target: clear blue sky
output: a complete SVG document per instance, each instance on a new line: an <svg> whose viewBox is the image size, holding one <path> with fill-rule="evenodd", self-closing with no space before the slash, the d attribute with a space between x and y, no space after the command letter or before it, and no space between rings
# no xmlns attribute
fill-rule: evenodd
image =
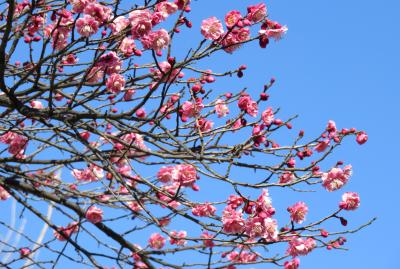
<svg viewBox="0 0 400 269"><path fill-rule="evenodd" d="M400 9L400 1L394 0L377 1L367 0L337 1L311 0L302 1L284 0L266 0L271 18L287 25L289 30L285 38L279 42L271 44L265 51L261 51L254 46L247 46L231 56L221 55L222 62L214 61L215 70L224 66L218 63L237 65L244 64L248 66L243 84L255 89L261 85L263 81L273 76L278 80L272 91L272 105L281 107L284 115L300 114L295 123L296 127L305 129L308 134L317 135L330 119L335 120L339 127L353 127L366 130L369 136L369 142L363 146L358 146L352 140L345 143L335 154L336 160L344 160L354 166L354 175L344 191L359 191L363 203L360 209L349 216L349 225L359 224L377 215L378 221L363 231L349 237L349 251L333 251L317 250L308 257L302 259L301 268L311 269L362 268L366 269L383 268L400 268L400 260L396 257L400 250L398 243L400 236L395 231L398 221L398 190L400 186L397 170L400 167L398 153L400 149L399 135L400 89L398 80L400 75L400 39L399 35L400 17L397 13ZM220 0L216 1L199 1L192 4L194 13L190 17L204 18L215 14L222 19L225 12L236 8L242 11L244 6L258 1L237 1ZM320 192L315 199L319 200L311 210L322 210L329 205L323 202L340 197L338 193L332 194ZM256 268L272 268L272 266L259 266Z"/></svg>
<svg viewBox="0 0 400 269"><path fill-rule="evenodd" d="M270 106L281 108L283 118L299 113L299 117L294 123L294 130L304 129L309 138L317 136L330 119L335 120L339 128L352 127L365 130L369 136L368 144L361 146L348 139L326 166L332 165L334 160L342 160L353 165L354 174L349 183L341 192L327 193L321 187L316 194L306 194L303 199L310 205L310 218L314 214L328 211L335 207L343 191L356 191L360 193L362 204L358 211L347 215L350 227L355 227L376 216L378 220L370 227L348 238L348 251L335 251L317 250L301 260L301 268L312 269L361 268L365 269L386 268L400 268L400 260L395 257L400 250L398 243L400 237L395 230L399 220L396 200L400 186L397 174L400 159L397 155L400 145L398 141L400 108L400 89L397 80L400 75L400 40L398 28L400 24L400 0L373 1L369 0L336 1L318 0L297 1L291 0L271 0L266 2L270 14L270 18L288 26L289 30L284 39L277 43L272 42L266 50L259 49L257 43L244 47L231 55L219 53L209 66L215 71L221 71L244 64L248 66L243 79L222 80L215 83L222 91L236 90L242 86L248 86L248 91L256 96L264 83L274 76L277 82L271 90ZM214 0L199 0L192 3L192 12L188 17L193 20L193 31L184 30L178 37L183 44L201 40L199 30L201 19L216 16L222 19L226 12L233 9L244 11L246 6L260 1ZM277 196L273 197L275 207L284 209L298 198ZM259 265L254 268L277 268L271 265ZM70 268L61 264L58 268Z"/></svg>

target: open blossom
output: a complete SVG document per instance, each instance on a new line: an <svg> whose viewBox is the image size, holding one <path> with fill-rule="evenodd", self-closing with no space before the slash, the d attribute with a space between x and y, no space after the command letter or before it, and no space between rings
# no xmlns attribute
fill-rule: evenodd
<svg viewBox="0 0 400 269"><path fill-rule="evenodd" d="M220 21L215 17L211 17L202 21L201 30L202 35L207 39L212 40L217 40L222 36L224 32L223 27Z"/></svg>
<svg viewBox="0 0 400 269"><path fill-rule="evenodd" d="M119 33L126 28L129 24L129 20L123 16L118 16L117 18L113 19L112 24L111 22L108 26L111 30L113 34L117 34Z"/></svg>
<svg viewBox="0 0 400 269"><path fill-rule="evenodd" d="M247 219L246 223L245 232L251 239L255 239L260 237L265 239L268 243L269 242L277 240L278 234L277 223L275 219L269 218L256 217L252 217L252 218Z"/></svg>
<svg viewBox="0 0 400 269"><path fill-rule="evenodd" d="M164 194L165 193L158 192L157 194L157 198L164 202L168 204L168 206L173 207L171 208L176 208L180 206L180 203L174 199L174 195L175 196L178 189L179 189L179 185L177 184L172 184L174 185L163 186L161 189L165 192L169 194L169 196ZM164 208L166 206L162 204L161 206Z"/></svg>
<svg viewBox="0 0 400 269"><path fill-rule="evenodd" d="M289 247L287 251L287 254L291 255L293 257L300 256L304 256L311 252L316 246L316 243L314 239L310 237L306 239L301 238L297 237L298 238L293 238L289 243Z"/></svg>
<svg viewBox="0 0 400 269"><path fill-rule="evenodd" d="M96 1L94 0L69 0L72 6L72 11L75 13L81 13L83 12L85 7L90 3L92 3Z"/></svg>
<svg viewBox="0 0 400 269"><path fill-rule="evenodd" d="M8 199L10 196L10 195L1 185L0 187L0 200L4 200L3 201Z"/></svg>
<svg viewBox="0 0 400 269"><path fill-rule="evenodd" d="M212 128L214 124L215 123L211 121L204 118L199 118L201 119L198 119L197 123L197 127L199 128L201 132L209 132Z"/></svg>
<svg viewBox="0 0 400 269"><path fill-rule="evenodd" d="M185 237L186 239L187 233L186 231L182 231L176 232L177 231L172 231L170 234L170 244L173 245L175 244L179 246L185 246L186 242Z"/></svg>
<svg viewBox="0 0 400 269"><path fill-rule="evenodd" d="M129 20L131 25L131 29L132 37L135 39L140 38L147 34L151 31L152 27L152 19L153 19L152 15L149 10L135 10L129 13Z"/></svg>
<svg viewBox="0 0 400 269"><path fill-rule="evenodd" d="M267 109L262 112L262 119L264 123L266 126L270 126L272 123L274 119L274 115L273 110L271 107L268 107Z"/></svg>
<svg viewBox="0 0 400 269"><path fill-rule="evenodd" d="M89 15L86 15L82 18L80 18L77 20L75 25L76 25L78 33L83 36L88 37L98 32L99 24L94 18Z"/></svg>
<svg viewBox="0 0 400 269"><path fill-rule="evenodd" d="M107 90L108 90L113 93L117 94L122 91L124 90L125 82L125 80L123 76L119 74L115 73L113 75L112 73L108 79L107 78L106 84Z"/></svg>
<svg viewBox="0 0 400 269"><path fill-rule="evenodd" d="M243 214L240 212L235 210L230 206L229 205L224 209L222 218L223 226L223 230L225 233L232 234L237 234L243 232L243 231L245 227L245 221L243 218Z"/></svg>
<svg viewBox="0 0 400 269"><path fill-rule="evenodd" d="M339 189L345 185L352 174L352 167L351 165L347 165L342 169L338 167L336 167L332 168L329 172L323 173L322 173L321 177L323 186L329 191L334 191Z"/></svg>
<svg viewBox="0 0 400 269"><path fill-rule="evenodd" d="M249 95L243 95L239 98L238 105L240 109L246 111L246 113L254 117L256 117L258 113L258 107L257 102L253 101Z"/></svg>
<svg viewBox="0 0 400 269"><path fill-rule="evenodd" d="M201 98L197 98L195 103L194 103L187 101L184 102L181 107L181 115L182 119L186 118L191 118L197 116L201 111L204 107L204 103L203 105Z"/></svg>
<svg viewBox="0 0 400 269"><path fill-rule="evenodd" d="M141 40L144 49L152 49L156 51L160 51L163 49L167 48L170 42L170 38L168 33L165 29L161 29L159 30L154 32L150 32L150 33L142 37Z"/></svg>
<svg viewBox="0 0 400 269"><path fill-rule="evenodd" d="M287 209L290 214L291 218L291 220L299 224L300 224L305 220L305 216L308 212L308 208L306 204L303 202L297 202L297 203Z"/></svg>
<svg viewBox="0 0 400 269"><path fill-rule="evenodd" d="M238 23L242 18L242 17L239 11L235 10L233 10L229 12L225 15L225 23L228 28L231 28L237 25Z"/></svg>
<svg viewBox="0 0 400 269"><path fill-rule="evenodd" d="M165 245L166 240L163 236L158 233L153 233L150 237L148 243L149 241L149 246L154 249L162 249Z"/></svg>
<svg viewBox="0 0 400 269"><path fill-rule="evenodd" d="M264 35L268 38L272 38L276 40L274 41L279 41L284 35L288 30L289 29L285 26L280 26L279 28L273 29L260 30L259 33L260 35Z"/></svg>
<svg viewBox="0 0 400 269"><path fill-rule="evenodd" d="M93 3L89 3L83 10L84 14L90 15L92 17L98 22L101 24L107 22L111 17L112 13L112 9L104 5L94 2Z"/></svg>
<svg viewBox="0 0 400 269"><path fill-rule="evenodd" d="M178 10L178 6L174 3L166 1L160 3L158 3L155 8L156 12L158 12L162 15L163 19L165 19L169 16L173 14Z"/></svg>
<svg viewBox="0 0 400 269"><path fill-rule="evenodd" d="M286 172L282 174L279 178L279 183L282 184L291 183L294 179L295 181L295 177L293 173L291 172Z"/></svg>
<svg viewBox="0 0 400 269"><path fill-rule="evenodd" d="M94 224L101 222L103 218L103 210L95 206L90 206L86 212L85 216L87 220Z"/></svg>
<svg viewBox="0 0 400 269"><path fill-rule="evenodd" d="M166 61L162 61L164 62L159 63L159 68L160 66L161 71L158 69L151 69L151 71L157 79L162 79L162 81L167 81L172 82L177 79L175 78L179 78L183 77L184 74L178 69L173 69L171 72L171 64Z"/></svg>
<svg viewBox="0 0 400 269"><path fill-rule="evenodd" d="M101 68L106 74L110 75L114 73L119 73L121 69L122 61L114 51L112 51L99 57L99 59L96 64L96 66L101 67Z"/></svg>
<svg viewBox="0 0 400 269"><path fill-rule="evenodd" d="M289 261L285 261L284 265L284 269L298 269L300 265L300 260L297 258L292 259L294 260Z"/></svg>
<svg viewBox="0 0 400 269"><path fill-rule="evenodd" d="M69 54L65 56L64 55L62 62L63 65L73 65L77 63L79 59L73 54Z"/></svg>
<svg viewBox="0 0 400 269"><path fill-rule="evenodd" d="M248 13L247 18L251 21L256 23L261 21L266 17L267 13L266 5L263 3L258 3L260 4L253 5L248 7L247 9Z"/></svg>
<svg viewBox="0 0 400 269"><path fill-rule="evenodd" d="M119 50L126 56L128 56L132 55L135 51L136 47L135 42L132 38L128 37L125 37L121 42L119 46Z"/></svg>
<svg viewBox="0 0 400 269"><path fill-rule="evenodd" d="M157 174L157 178L160 182L167 183L172 181L176 181L178 176L178 173L177 168L176 170L174 166L170 166L166 167L163 167L159 170Z"/></svg>
<svg viewBox="0 0 400 269"><path fill-rule="evenodd" d="M243 198L239 196L235 195L230 195L227 202L228 206L232 208L233 209L235 209L242 205L244 202Z"/></svg>
<svg viewBox="0 0 400 269"><path fill-rule="evenodd" d="M77 180L82 181L88 181L90 182L97 181L102 178L104 177L104 172L102 168L98 166L91 164L86 168L82 170L77 169L73 169L71 173Z"/></svg>
<svg viewBox="0 0 400 269"><path fill-rule="evenodd" d="M226 52L231 53L237 49L240 48L242 42L244 42L248 40L250 36L250 32L249 28L240 28L238 29L234 28L234 29L227 33L227 34L223 39L221 43L221 44Z"/></svg>
<svg viewBox="0 0 400 269"><path fill-rule="evenodd" d="M217 208L209 203L204 203L206 204L196 205L196 206L192 208L192 214L196 216L207 217L214 216Z"/></svg>
<svg viewBox="0 0 400 269"><path fill-rule="evenodd" d="M17 158L23 159L25 157L24 154L26 148L28 144L28 138L22 135L12 132L6 132L6 133L0 136L0 142L9 145L8 150L8 152L12 154Z"/></svg>
<svg viewBox="0 0 400 269"><path fill-rule="evenodd" d="M368 138L368 135L363 131L362 131L358 133L356 137L356 140L359 145L361 145L367 142Z"/></svg>
<svg viewBox="0 0 400 269"><path fill-rule="evenodd" d="M264 218L270 217L275 214L275 210L272 205L272 201L269 195L269 193L267 189L263 189L262 192L262 193L258 198L256 202L257 210L259 212L258 215Z"/></svg>
<svg viewBox="0 0 400 269"><path fill-rule="evenodd" d="M347 192L342 195L342 200L339 204L339 206L341 209L348 210L354 210L358 208L360 204L360 198L358 194L354 192Z"/></svg>
<svg viewBox="0 0 400 269"><path fill-rule="evenodd" d="M240 251L240 253L236 251L231 251L227 256L228 260L238 263L248 263L255 262L259 256L258 257L257 253L245 251Z"/></svg>
<svg viewBox="0 0 400 269"><path fill-rule="evenodd" d="M90 69L86 76L86 82L89 83L95 83L99 81L104 78L104 73L101 67L94 67Z"/></svg>
<svg viewBox="0 0 400 269"><path fill-rule="evenodd" d="M215 106L215 110L219 118L224 117L228 114L229 114L229 110L228 106L227 106L225 101L221 99L217 99L216 102Z"/></svg>
<svg viewBox="0 0 400 269"><path fill-rule="evenodd" d="M183 186L191 186L196 181L197 177L197 173L196 169L193 165L187 164L180 164L182 165L178 165L174 168L177 170L177 177L173 179L175 179L175 181Z"/></svg>

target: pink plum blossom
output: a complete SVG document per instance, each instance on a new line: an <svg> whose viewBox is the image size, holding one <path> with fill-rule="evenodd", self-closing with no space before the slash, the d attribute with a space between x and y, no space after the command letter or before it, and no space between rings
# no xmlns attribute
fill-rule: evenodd
<svg viewBox="0 0 400 269"><path fill-rule="evenodd" d="M69 0L72 6L72 11L75 13L82 13L85 7L90 3L92 3L96 1L94 0Z"/></svg>
<svg viewBox="0 0 400 269"><path fill-rule="evenodd" d="M267 12L266 5L263 3L259 3L259 4L248 6L247 11L248 11L247 18L248 19L253 22L256 23L261 21L266 18Z"/></svg>
<svg viewBox="0 0 400 269"><path fill-rule="evenodd" d="M181 115L182 119L186 118L191 118L197 116L201 111L204 107L204 106L201 99L198 98L195 103L189 102L190 101L185 101L182 105L181 110L182 114Z"/></svg>
<svg viewBox="0 0 400 269"><path fill-rule="evenodd" d="M249 95L245 94L239 98L238 105L240 109L245 111L248 114L254 117L256 117L258 113L258 107L257 102L253 101Z"/></svg>
<svg viewBox="0 0 400 269"><path fill-rule="evenodd" d="M112 73L108 79L107 78L106 84L107 90L115 94L117 94L122 91L124 90L125 82L125 80L123 76L119 74L115 73L113 75Z"/></svg>
<svg viewBox="0 0 400 269"><path fill-rule="evenodd" d="M279 183L281 184L285 184L293 182L295 179L295 177L293 173L291 172L286 172L282 174L279 178Z"/></svg>
<svg viewBox="0 0 400 269"><path fill-rule="evenodd" d="M2 201L7 200L10 196L10 195L0 184L0 200L4 200Z"/></svg>
<svg viewBox="0 0 400 269"><path fill-rule="evenodd" d="M112 14L112 12L111 8L95 2L86 5L83 11L83 13L89 15L95 19L95 20L101 24L108 22Z"/></svg>
<svg viewBox="0 0 400 269"><path fill-rule="evenodd" d="M98 181L98 180L103 178L104 176L104 172L102 168L98 166L91 164L90 166L85 169L81 170L77 169L73 169L71 173L77 180L82 181L87 181L89 182Z"/></svg>
<svg viewBox="0 0 400 269"><path fill-rule="evenodd" d="M242 17L239 11L235 10L233 10L229 12L225 15L225 23L228 28L231 28L237 25L238 23L242 18Z"/></svg>
<svg viewBox="0 0 400 269"><path fill-rule="evenodd" d="M88 37L96 33L97 33L99 27L99 23L92 17L90 15L86 15L82 18L79 18L76 22L76 27L79 34L83 36Z"/></svg>
<svg viewBox="0 0 400 269"><path fill-rule="evenodd" d="M201 30L202 35L207 39L212 40L217 40L222 36L224 32L223 27L220 21L215 17L211 17L202 21Z"/></svg>
<svg viewBox="0 0 400 269"><path fill-rule="evenodd" d="M260 237L264 239L268 242L271 242L277 240L278 236L277 221L271 218L253 217L246 220L245 234L246 233L250 238L251 239L255 239Z"/></svg>
<svg viewBox="0 0 400 269"><path fill-rule="evenodd" d="M351 165L347 165L342 169L338 167L336 167L332 168L329 172L323 173L322 172L321 178L323 182L322 183L325 188L326 189L331 192L339 189L345 185L352 174L352 167Z"/></svg>
<svg viewBox="0 0 400 269"><path fill-rule="evenodd" d="M85 216L87 220L94 224L102 222L103 216L103 210L95 206L90 206L86 212Z"/></svg>
<svg viewBox="0 0 400 269"><path fill-rule="evenodd" d="M32 251L28 248L24 247L25 248L21 248L19 251L21 259L22 258L24 258L31 254Z"/></svg>
<svg viewBox="0 0 400 269"><path fill-rule="evenodd" d="M322 152L326 150L326 148L328 148L330 144L330 139L325 139L325 140L318 142L319 143L315 146L314 150L318 152Z"/></svg>
<svg viewBox="0 0 400 269"><path fill-rule="evenodd" d="M113 34L117 34L121 32L123 30L127 28L129 24L129 20L123 16L119 16L113 20L108 26L111 30Z"/></svg>
<svg viewBox="0 0 400 269"><path fill-rule="evenodd" d="M174 3L166 1L156 4L155 10L161 14L163 18L164 19L173 14L178 10L178 6Z"/></svg>
<svg viewBox="0 0 400 269"><path fill-rule="evenodd" d="M150 237L148 243L149 241L149 246L154 249L162 249L165 245L166 240L163 236L158 233L153 233Z"/></svg>
<svg viewBox="0 0 400 269"><path fill-rule="evenodd" d="M353 210L357 209L360 205L360 198L358 194L354 192L347 192L342 195L342 200L339 204L339 206L341 209L348 210Z"/></svg>
<svg viewBox="0 0 400 269"><path fill-rule="evenodd" d="M359 145L361 145L367 142L368 138L368 135L363 131L362 131L358 133L356 137L356 140Z"/></svg>
<svg viewBox="0 0 400 269"><path fill-rule="evenodd" d="M121 42L119 46L119 50L127 57L132 55L135 51L136 47L135 42L132 38L128 37L125 37Z"/></svg>
<svg viewBox="0 0 400 269"><path fill-rule="evenodd" d="M219 118L224 117L228 114L229 114L229 110L228 106L227 106L225 101L221 99L217 99L215 105L215 110Z"/></svg>
<svg viewBox="0 0 400 269"><path fill-rule="evenodd" d="M131 26L131 30L132 36L135 40L142 37L150 32L152 28L152 15L149 10L135 10L129 13L129 19Z"/></svg>
<svg viewBox="0 0 400 269"><path fill-rule="evenodd" d="M62 241L64 241L68 239L73 233L77 233L79 229L79 225L77 222L73 222L69 224L68 223L67 227L58 227L57 230L54 231L54 236L57 240Z"/></svg>
<svg viewBox="0 0 400 269"><path fill-rule="evenodd" d="M270 126L274 120L274 115L273 111L271 107L268 107L267 109L262 112L262 119L264 123L266 126Z"/></svg>
<svg viewBox="0 0 400 269"><path fill-rule="evenodd" d="M196 216L207 217L214 216L217 208L209 203L205 203L203 204L197 205L192 208L192 214Z"/></svg>
<svg viewBox="0 0 400 269"><path fill-rule="evenodd" d="M301 237L296 237L289 241L289 247L287 251L287 254L291 255L293 257L300 256L304 256L308 254L316 247L316 243L314 239L310 237L306 239L300 238Z"/></svg>
<svg viewBox="0 0 400 269"><path fill-rule="evenodd" d="M297 202L297 203L287 209L290 214L291 218L291 220L299 224L300 224L305 220L305 216L308 212L308 208L306 204L303 202Z"/></svg>
<svg viewBox="0 0 400 269"><path fill-rule="evenodd" d="M223 230L225 233L232 234L237 234L243 232L243 231L245 227L245 221L243 218L243 214L239 211L234 210L231 206L226 206L223 212L222 220L223 226Z"/></svg>
<svg viewBox="0 0 400 269"><path fill-rule="evenodd" d="M143 44L144 49L152 49L156 51L160 51L163 49L167 48L170 42L170 38L168 32L164 29L160 29L160 30L153 32L151 32L145 35L141 38L142 46Z"/></svg>
<svg viewBox="0 0 400 269"><path fill-rule="evenodd" d="M114 51L112 51L99 57L99 59L96 64L96 66L101 67L101 68L106 74L110 75L114 73L119 73L121 69L122 61Z"/></svg>
<svg viewBox="0 0 400 269"><path fill-rule="evenodd" d="M294 260L289 261L285 261L284 265L284 269L298 269L300 265L300 260L297 258L292 259Z"/></svg>
<svg viewBox="0 0 400 269"><path fill-rule="evenodd" d="M177 231L172 231L170 234L170 240L169 240L171 245L177 244L175 245L180 246L184 246L186 245L186 241L185 239L187 235L187 233L186 231L182 231L176 232Z"/></svg>
<svg viewBox="0 0 400 269"><path fill-rule="evenodd" d="M175 181L183 186L191 186L195 182L197 178L197 174L196 169L193 165L185 164L180 164L182 165L178 165L174 168L177 170L177 176L175 179Z"/></svg>
<svg viewBox="0 0 400 269"><path fill-rule="evenodd" d="M101 67L94 67L90 69L86 76L86 82L89 83L95 83L99 81L104 77L104 73Z"/></svg>

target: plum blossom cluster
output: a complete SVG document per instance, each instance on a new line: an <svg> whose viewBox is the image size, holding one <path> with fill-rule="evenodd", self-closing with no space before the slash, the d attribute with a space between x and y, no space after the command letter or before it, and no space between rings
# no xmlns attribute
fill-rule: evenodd
<svg viewBox="0 0 400 269"><path fill-rule="evenodd" d="M341 188L347 183L349 179L352 174L352 166L350 165L346 165L343 169L339 167L335 167L333 168L329 171L321 174L322 184L325 188L327 190L331 192L337 190Z"/></svg>
<svg viewBox="0 0 400 269"><path fill-rule="evenodd" d="M23 135L13 132L9 131L0 136L0 142L8 145L8 152L12 154L16 158L21 159L25 158L25 150L28 144L28 138Z"/></svg>
<svg viewBox="0 0 400 269"><path fill-rule="evenodd" d="M192 186L198 178L196 169L193 165L185 164L181 164L179 165L173 166L163 167L159 170L157 174L157 178L160 182L167 183L177 183L178 185L185 186L185 187Z"/></svg>
<svg viewBox="0 0 400 269"><path fill-rule="evenodd" d="M237 199L233 196L229 197L230 202L224 210L222 220L224 233L232 234L239 234L243 232L251 239L263 238L267 242L271 242L277 240L278 234L278 230L277 221L271 217L275 214L275 210L272 206L272 203L267 190L265 188L262 193L255 202L249 201L245 207L237 211L237 202L231 203ZM246 220L243 216L244 212L250 216Z"/></svg>
<svg viewBox="0 0 400 269"><path fill-rule="evenodd" d="M260 3L258 4L249 6L247 9L247 14L241 14L241 12L237 10L230 11L225 15L224 22L227 29L225 32L223 24L217 17L211 17L202 21L201 28L201 32L204 37L205 38L214 42L222 46L225 51L231 53L240 47L244 43L250 39L250 27L259 23L261 24L261 28L259 32L260 47L265 48L268 43L269 38L280 39L287 30L287 26L283 26L276 22L271 21L267 19L267 9L265 3Z"/></svg>

